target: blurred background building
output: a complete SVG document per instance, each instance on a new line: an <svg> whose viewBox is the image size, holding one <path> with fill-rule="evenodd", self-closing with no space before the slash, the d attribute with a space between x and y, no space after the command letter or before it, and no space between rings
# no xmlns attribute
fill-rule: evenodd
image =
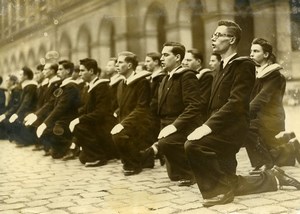
<svg viewBox="0 0 300 214"><path fill-rule="evenodd" d="M250 44L254 37L262 37L268 39L273 44L279 63L285 67L283 72L289 81L288 87L296 88L300 77L300 0L0 0L1 9L0 20L0 74L4 75L20 68L24 65L34 67L39 63L44 61L46 52L52 50L58 51L60 59L69 59L76 63L82 58L89 57L97 59L101 67L105 64L109 58L116 55L119 51L128 50L137 54L140 60L144 59L146 53L152 51L160 51L163 43L167 41L178 41L182 43L188 48L198 48L204 53L206 65L212 51L210 38L216 27L218 20L223 19L235 20L243 29L242 41L239 46L240 55L249 55Z"/></svg>

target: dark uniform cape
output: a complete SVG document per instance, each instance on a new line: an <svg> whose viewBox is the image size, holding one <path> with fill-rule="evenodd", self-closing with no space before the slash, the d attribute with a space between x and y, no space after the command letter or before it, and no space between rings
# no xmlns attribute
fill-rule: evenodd
<svg viewBox="0 0 300 214"><path fill-rule="evenodd" d="M286 81L284 76L279 71L283 68L278 64L267 65L262 71L264 75L260 76L257 76L253 90L251 95L250 112L251 121L250 126L250 131L245 143L250 160L254 167L266 164L273 165L273 160L276 165L295 165L295 158L290 151L286 149L281 152L276 151L276 156L281 156L284 160L277 161L278 157L273 157L269 150L276 149L281 143L274 138L280 132L285 130L285 114L283 104L282 102L286 85ZM292 159L289 162L288 159Z"/></svg>
<svg viewBox="0 0 300 214"><path fill-rule="evenodd" d="M58 76L54 76L54 77L50 79L46 85L40 87L44 87L40 89L39 100L38 104L40 105L36 112L35 113L38 117L37 121L34 124L35 127L39 126L48 115L53 109L54 104L55 100L54 91L56 91L60 86L62 82L62 81Z"/></svg>
<svg viewBox="0 0 300 214"><path fill-rule="evenodd" d="M251 59L244 57L239 59L236 55L231 58L226 66L217 73L213 81L212 92L208 108L210 116L205 123L213 131L199 140L187 141L185 145L186 153L193 171L196 178L197 184L204 199L213 197L217 195L226 193L229 191L233 191L235 195L239 195L264 192L277 190L277 185L275 177L267 172L260 176L247 176L244 177L235 175L237 163L235 155L243 144L246 135L249 129L249 109L250 97L255 81L255 64Z"/></svg>
<svg viewBox="0 0 300 214"><path fill-rule="evenodd" d="M8 101L7 105L5 110L6 110L4 114L5 114L6 118L1 124L0 122L0 130L3 134L0 136L4 139L8 138L8 133L6 133L10 131L10 124L8 121L8 120L13 113L16 112L17 109L20 103L20 99L22 91L20 86L19 85L15 85L9 90Z"/></svg>
<svg viewBox="0 0 300 214"><path fill-rule="evenodd" d="M17 144L31 144L35 143L27 139L26 128L23 123L23 119L29 114L35 111L36 110L37 98L37 82L33 80L26 80L21 84L22 88L22 90L19 104L18 105L14 112L10 111L13 109L10 109L8 115L16 114L18 117L16 121L14 123L8 124L9 136L11 140L15 140Z"/></svg>
<svg viewBox="0 0 300 214"><path fill-rule="evenodd" d="M141 158L139 151L144 149L153 143L151 137L151 128L153 123L150 111L150 107L151 93L149 81L145 77L152 73L146 72L140 72L129 78L128 77L126 85L123 80L119 83L117 91L118 111L118 122L125 128L120 133L113 135L113 139L119 152L123 164L123 168L127 170L137 170L141 168Z"/></svg>
<svg viewBox="0 0 300 214"><path fill-rule="evenodd" d="M115 156L115 152L113 146L112 138L110 132L113 127L116 123L111 106L111 96L109 88L109 79L100 79L96 78L93 82L90 83L87 95L86 103L83 108L82 114L79 118L80 123L76 125L74 130L74 134L77 140L77 144L83 148L80 154L79 158L82 163L93 162L99 160L107 160L112 158Z"/></svg>
<svg viewBox="0 0 300 214"><path fill-rule="evenodd" d="M166 157L167 170L169 178L174 181L184 179L192 179L193 176L186 158L184 150L184 143L189 133L191 133L194 129L202 124L206 110L206 98L204 94L200 94L199 86L199 82L196 76L196 72L192 70L179 66L170 79L169 76L165 76L159 88L158 95L158 113L161 123L161 128L171 124L175 126L177 130L176 132L166 137L159 140L159 148Z"/></svg>
<svg viewBox="0 0 300 214"><path fill-rule="evenodd" d="M52 148L54 156L63 156L67 151L71 143L71 138L72 136L69 129L69 123L78 116L78 108L80 104L80 94L77 82L68 78L63 81L59 88L54 91L55 101L50 103L53 103L53 108L51 112L47 114L47 116L43 122L46 124L47 128L42 136L41 140L44 146Z"/></svg>

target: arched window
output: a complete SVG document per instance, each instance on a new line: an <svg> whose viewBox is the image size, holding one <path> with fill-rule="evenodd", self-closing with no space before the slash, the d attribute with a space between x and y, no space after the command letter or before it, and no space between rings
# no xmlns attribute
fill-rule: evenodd
<svg viewBox="0 0 300 214"><path fill-rule="evenodd" d="M166 16L164 8L161 5L157 4L152 4L148 9L147 14L146 12L145 29L145 30L146 52L153 51L160 51L163 45L166 41L165 24L166 26Z"/></svg>
<svg viewBox="0 0 300 214"><path fill-rule="evenodd" d="M77 52L79 59L85 58L87 57L91 57L91 37L90 33L88 29L84 24L83 26L81 26L78 32L77 41Z"/></svg>

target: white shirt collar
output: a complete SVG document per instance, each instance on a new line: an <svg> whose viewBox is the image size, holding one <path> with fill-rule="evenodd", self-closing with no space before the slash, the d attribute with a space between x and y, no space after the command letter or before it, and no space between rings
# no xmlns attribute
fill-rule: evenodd
<svg viewBox="0 0 300 214"><path fill-rule="evenodd" d="M224 59L222 59L223 61L223 68L225 68L225 67L233 56L234 56L238 53L234 53Z"/></svg>
<svg viewBox="0 0 300 214"><path fill-rule="evenodd" d="M172 70L172 71L168 73L169 75L169 79L171 79L171 78L179 67L180 67L180 65L178 66Z"/></svg>

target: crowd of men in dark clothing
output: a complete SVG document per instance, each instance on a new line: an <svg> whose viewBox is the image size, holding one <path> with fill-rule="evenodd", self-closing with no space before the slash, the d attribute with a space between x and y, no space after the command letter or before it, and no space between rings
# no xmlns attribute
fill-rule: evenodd
<svg viewBox="0 0 300 214"><path fill-rule="evenodd" d="M300 190L300 183L277 166L295 165L295 160L300 161L300 145L294 133L285 131L285 118L282 100L284 95L286 80L280 72L282 67L276 63L276 58L272 51L272 46L267 40L260 38L253 39L249 57L238 57L237 48L241 35L241 29L234 21L220 21L211 39L213 52L209 61L210 69L203 67L203 55L196 49L186 50L184 46L177 42L167 42L163 45L161 53L152 52L147 54L144 63L146 70L138 70L137 55L128 51L120 52L116 58L111 58L102 72L96 60L90 58L80 59L78 67L68 60L62 60L57 63L52 60L43 65L38 65L34 73L29 67L23 67L18 75L10 74L7 81L7 88L0 90L0 124L1 138L15 142L18 148L35 144L34 150L45 150L45 155L57 159L68 160L77 158L87 167L104 166L110 159L121 159L124 176L139 174L143 168L153 168L157 157L162 165L166 164L167 176L173 181L178 181L178 186L189 186L197 183L203 198L203 206L208 207L232 202L235 196L277 190L277 186L293 186ZM236 154L243 145L247 150L253 169L248 176L236 176Z"/></svg>

